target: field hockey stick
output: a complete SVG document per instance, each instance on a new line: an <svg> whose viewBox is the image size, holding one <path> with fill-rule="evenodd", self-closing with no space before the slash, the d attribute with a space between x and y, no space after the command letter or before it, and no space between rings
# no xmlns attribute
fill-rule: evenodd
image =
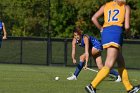
<svg viewBox="0 0 140 93"><path fill-rule="evenodd" d="M98 71L90 68L86 68L86 69L97 73Z"/></svg>
<svg viewBox="0 0 140 93"><path fill-rule="evenodd" d="M86 68L86 69L91 71L94 72L98 73L98 71L90 68ZM115 78L117 77L111 74L109 74L110 77Z"/></svg>

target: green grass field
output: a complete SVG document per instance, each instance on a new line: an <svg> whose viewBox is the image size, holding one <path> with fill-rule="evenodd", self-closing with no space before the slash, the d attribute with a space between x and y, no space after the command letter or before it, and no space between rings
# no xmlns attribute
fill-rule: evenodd
<svg viewBox="0 0 140 93"><path fill-rule="evenodd" d="M81 72L77 81L67 81L66 79L70 74L72 72L75 70L75 67L71 67L55 66L46 66L32 65L28 65L10 64L0 64L0 93L86 93L86 91L84 89L85 86L90 83L93 78L96 74L96 73L89 71L84 71L84 70ZM97 93L126 93L126 92L122 84L123 83L116 83L109 78L107 78L98 86L97 91ZM129 72L130 79L133 84L136 85L140 83L140 70L128 70ZM53 79L57 76L61 77L60 78L60 80L56 81Z"/></svg>

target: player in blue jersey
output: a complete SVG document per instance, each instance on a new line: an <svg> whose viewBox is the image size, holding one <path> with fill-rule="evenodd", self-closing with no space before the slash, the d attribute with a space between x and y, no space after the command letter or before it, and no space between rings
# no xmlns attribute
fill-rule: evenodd
<svg viewBox="0 0 140 93"><path fill-rule="evenodd" d="M75 63L76 65L75 52L76 48L76 44L77 44L81 47L84 47L85 48L85 52L80 56L80 63L78 64L74 74L71 76L66 79L68 80L77 80L77 78L80 72L83 67L86 69L87 67L89 56L90 55L92 55L96 63L99 70L103 67L102 59L101 56L102 46L100 42L95 38L93 36L85 35L87 34L82 34L82 30L78 28L76 28L76 30L74 32L74 37L72 43L72 56L71 54L74 65ZM121 80L120 76L119 75L117 71L116 73L116 71L112 69L110 74L114 74L112 75L116 76L117 80L116 78L116 82L120 82Z"/></svg>
<svg viewBox="0 0 140 93"><path fill-rule="evenodd" d="M2 39L7 39L7 36L5 35L7 35L4 23L1 21L0 22L0 48L2 44ZM2 34L3 34L3 35L2 36Z"/></svg>

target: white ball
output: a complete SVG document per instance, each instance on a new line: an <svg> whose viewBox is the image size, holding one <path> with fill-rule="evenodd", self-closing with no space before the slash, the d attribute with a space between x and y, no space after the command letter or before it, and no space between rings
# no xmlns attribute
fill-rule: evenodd
<svg viewBox="0 0 140 93"><path fill-rule="evenodd" d="M55 77L55 80L59 80L59 77Z"/></svg>

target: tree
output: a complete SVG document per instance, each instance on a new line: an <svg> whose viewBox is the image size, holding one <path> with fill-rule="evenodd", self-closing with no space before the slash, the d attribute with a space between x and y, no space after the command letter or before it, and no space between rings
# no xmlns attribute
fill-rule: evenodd
<svg viewBox="0 0 140 93"><path fill-rule="evenodd" d="M100 33L99 31L94 25L91 21L92 16L100 7L102 5L106 2L111 1L109 0L50 0L51 4L50 7L49 7L48 6L48 0L11 0L13 1L7 0L1 0L0 5L0 15L1 19L5 22L7 30L9 35L14 36L35 36L46 37L47 35L48 22L50 21L50 26L49 26L52 38L53 37L60 37L67 38L72 37L72 33L75 27L75 26L79 26L83 29L85 33L96 36L96 37L100 37ZM139 29L140 23L140 16L139 18L140 12L140 0L128 0L127 2L130 6L132 9L131 22L131 26L132 36L135 36L136 34L140 35L140 27ZM47 16L48 7L50 10L50 20L48 20ZM102 23L103 23L103 17L98 20Z"/></svg>

